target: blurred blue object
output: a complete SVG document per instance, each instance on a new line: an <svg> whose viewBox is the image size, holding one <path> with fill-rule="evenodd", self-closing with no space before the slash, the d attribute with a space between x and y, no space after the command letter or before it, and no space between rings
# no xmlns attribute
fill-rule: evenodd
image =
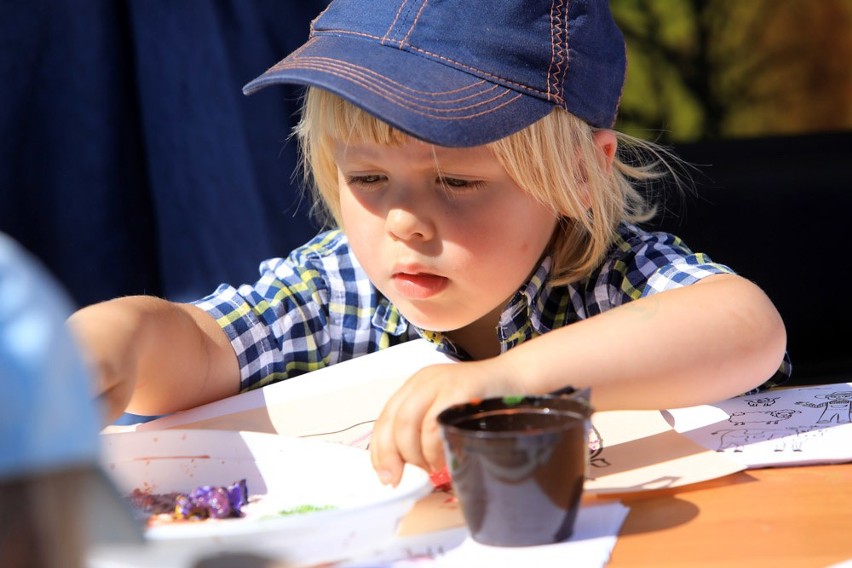
<svg viewBox="0 0 852 568"><path fill-rule="evenodd" d="M103 419L100 410L93 398L89 375L83 364L76 345L65 325L65 319L71 312L70 300L41 265L9 237L0 234L0 379L4 392L0 400L0 478L16 477L50 470L96 462L99 451L97 434Z"/></svg>
<svg viewBox="0 0 852 568"><path fill-rule="evenodd" d="M71 310L70 299L41 264L11 238L0 232L0 382L4 389L0 402L0 484L33 482L33 487L39 487L36 480L72 474L69 478L78 480L74 489L80 508L65 512L65 517L77 521L82 529L73 533L84 535L86 548L103 543L137 545L144 543L142 524L133 517L129 507L99 465L100 441L98 432L103 420L101 409L93 397L91 379L65 321ZM62 507L65 500L57 502L42 502L39 507ZM68 565L78 565L71 558Z"/></svg>

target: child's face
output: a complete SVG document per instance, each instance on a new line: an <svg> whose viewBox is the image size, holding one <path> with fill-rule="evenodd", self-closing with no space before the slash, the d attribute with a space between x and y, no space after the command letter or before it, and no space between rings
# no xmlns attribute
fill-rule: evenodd
<svg viewBox="0 0 852 568"><path fill-rule="evenodd" d="M341 221L355 254L377 288L397 306L409 321L424 329L435 331L457 330L475 323L497 325L495 310L501 309L537 266L557 223L556 215L518 188L487 147L456 149L437 147L411 139L399 148L371 143L335 144L334 157L338 167Z"/></svg>

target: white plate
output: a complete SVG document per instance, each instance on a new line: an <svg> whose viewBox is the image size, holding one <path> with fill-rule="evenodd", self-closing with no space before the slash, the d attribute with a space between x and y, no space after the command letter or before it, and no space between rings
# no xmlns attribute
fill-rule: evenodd
<svg viewBox="0 0 852 568"><path fill-rule="evenodd" d="M154 526L146 530L146 547L101 547L91 552L89 566L189 566L199 559L225 554L246 553L299 565L334 561L375 552L392 541L400 521L416 500L432 491L428 475L422 469L407 465L401 483L395 488L383 486L378 480L365 450L330 443L263 433L208 430L167 430L152 432L134 432L102 435L102 465L123 494L138 487L155 493L188 492L200 485L227 485L245 477L250 496L261 496L260 501L248 508L245 518ZM329 506L334 509L286 516L275 513L302 505Z"/></svg>

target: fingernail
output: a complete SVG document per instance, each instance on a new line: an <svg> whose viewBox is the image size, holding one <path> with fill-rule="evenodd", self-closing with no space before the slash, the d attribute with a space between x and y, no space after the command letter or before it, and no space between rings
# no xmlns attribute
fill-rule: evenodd
<svg viewBox="0 0 852 568"><path fill-rule="evenodd" d="M385 470L383 470L378 472L378 475L380 480L382 484L387 485L391 483L392 479L392 475L389 471Z"/></svg>

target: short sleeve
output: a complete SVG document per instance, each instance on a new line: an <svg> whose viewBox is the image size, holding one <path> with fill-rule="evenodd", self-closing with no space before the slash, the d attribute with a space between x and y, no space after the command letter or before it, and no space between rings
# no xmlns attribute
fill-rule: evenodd
<svg viewBox="0 0 852 568"><path fill-rule="evenodd" d="M704 253L695 253L679 238L668 233L643 231L632 225L623 225L619 230L617 239L595 278L595 295L600 303L598 312L644 297L668 290L693 284L709 276L734 273L729 267L715 262ZM606 294L602 293L602 288L606 288Z"/></svg>
<svg viewBox="0 0 852 568"><path fill-rule="evenodd" d="M658 232L645 232L633 226L625 225L619 229L619 236L612 254L605 264L598 278L598 282L607 281L607 307L601 301L600 311L643 297L694 284L707 277L722 274L735 274L733 270L726 265L715 262L706 254L693 252L681 239L668 233ZM780 385L789 379L793 367L786 352L777 372L754 392Z"/></svg>
<svg viewBox="0 0 852 568"><path fill-rule="evenodd" d="M298 249L286 259L277 258L264 261L260 266L260 277L254 284L235 287L223 284L212 294L194 303L213 316L228 336L237 355L241 374L241 390L248 390L326 366L330 348L328 328L328 284L320 261L302 249Z"/></svg>
<svg viewBox="0 0 852 568"><path fill-rule="evenodd" d="M709 276L721 274L734 274L733 270L726 266L712 261L704 254L698 253L684 256L671 258L669 262L661 266L651 274L641 294L642 298L660 292L693 284Z"/></svg>

